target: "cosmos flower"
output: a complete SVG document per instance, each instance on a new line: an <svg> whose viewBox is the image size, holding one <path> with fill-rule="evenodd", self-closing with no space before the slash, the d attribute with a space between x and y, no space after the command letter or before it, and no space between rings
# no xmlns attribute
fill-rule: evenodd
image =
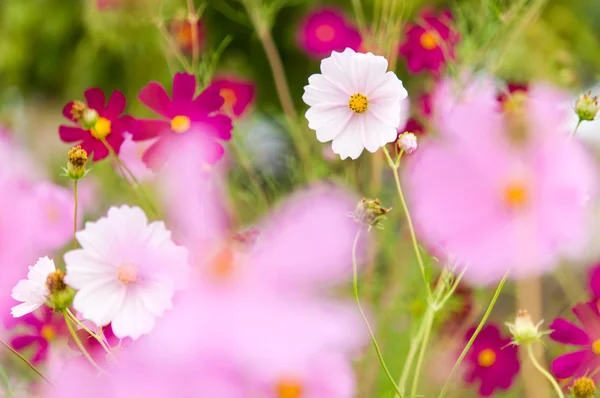
<svg viewBox="0 0 600 398"><path fill-rule="evenodd" d="M37 212L38 228L35 229L36 235L36 245L40 245L43 249L52 250L57 249L63 246L73 238L73 195L71 191L63 187L47 182L40 182L33 187L33 192L37 205Z"/></svg>
<svg viewBox="0 0 600 398"><path fill-rule="evenodd" d="M187 53L192 53L194 44L193 37L192 26L187 19L173 19L169 25L169 30L177 43L182 50ZM201 51L204 49L206 41L206 29L203 19L199 19L197 23L197 40L198 50Z"/></svg>
<svg viewBox="0 0 600 398"><path fill-rule="evenodd" d="M226 113L238 117L242 116L252 103L254 99L254 94L255 88L251 81L244 80L232 77L232 78L221 77L213 80L210 87L218 91L221 96L224 100L223 108Z"/></svg>
<svg viewBox="0 0 600 398"><path fill-rule="evenodd" d="M463 92L464 100L434 113L440 137L422 141L418 151L407 160L404 177L407 186L409 207L420 239L435 253L467 267L465 277L470 283L485 284L498 282L508 270L513 278L539 274L553 267L561 257L576 257L587 244L591 198L595 192L595 171L588 154L578 142L565 140L564 122L565 114L559 107L557 91L544 86L535 86L511 112L500 113L495 93L467 87Z"/></svg>
<svg viewBox="0 0 600 398"><path fill-rule="evenodd" d="M73 306L83 317L98 326L103 326L112 322L113 333L119 338L130 337L134 339L151 331L156 318L171 308L174 292L183 286L189 267L187 263L187 251L172 242L170 233L162 222L149 223L141 208L123 206L110 208L107 215L97 221L86 223L85 229L75 234L82 248L65 253L66 272L65 283L78 290L73 301Z"/></svg>
<svg viewBox="0 0 600 398"><path fill-rule="evenodd" d="M335 9L327 8L320 9L311 11L300 24L297 33L297 40L300 48L313 57L318 58L330 55L332 51L342 51L348 48L356 51L360 47L362 40L359 33L356 28L347 21L342 13Z"/></svg>
<svg viewBox="0 0 600 398"><path fill-rule="evenodd" d="M207 163L214 163L222 157L224 150L217 140L227 140L231 138L232 123L230 118L218 112L224 103L224 99L215 88L209 88L197 96L195 94L197 85L195 76L185 73L179 73L174 76L172 98L170 98L163 87L156 82L152 82L142 89L138 96L139 101L164 118L160 120L136 120L132 125L130 131L135 141L145 140L158 137L158 141L146 151L143 157L144 162L153 170L159 169L170 154L169 146L176 142L186 135L191 134L203 136L211 147L212 158L207 159Z"/></svg>
<svg viewBox="0 0 600 398"><path fill-rule="evenodd" d="M520 368L518 357L518 351L516 346L510 345L511 339L509 336L503 337L500 333L500 329L496 326L492 324L487 324L480 332L476 338L463 363L466 368L465 381L470 384L479 384L479 394L484 397L493 395L496 390L508 390L511 386ZM465 343L469 340L473 334L476 328L474 327L469 330L465 336Z"/></svg>
<svg viewBox="0 0 600 398"><path fill-rule="evenodd" d="M578 321L581 327L574 324L563 318L558 318L553 321L549 328L552 332L550 338L559 343L578 347L577 351L571 352L560 356L554 359L551 366L552 372L557 378L564 379L572 377L575 378L593 374L596 369L600 368L600 314L596 300L589 302L575 305L572 310ZM600 375L597 372L594 376L595 381L599 381Z"/></svg>
<svg viewBox="0 0 600 398"><path fill-rule="evenodd" d="M20 317L32 312L44 304L48 298L49 292L46 283L48 276L57 270L53 261L47 257L44 257L39 259L35 265L29 267L29 271L27 275L28 280L22 280L14 287L11 295L13 299L21 302L21 304L14 306L11 310L11 314L15 317Z"/></svg>
<svg viewBox="0 0 600 398"><path fill-rule="evenodd" d="M433 73L438 74L449 58L454 59L454 48L458 40L458 35L450 29L450 25L452 21L452 15L448 10L436 15L432 10L426 9L421 14L417 24L407 24L406 40L400 47L400 54L406 58L408 68L412 73L417 73L423 70L427 70Z"/></svg>
<svg viewBox="0 0 600 398"><path fill-rule="evenodd" d="M309 85L305 86L304 102L310 106L306 114L310 128L316 131L317 139L321 142L332 141L332 150L343 158L357 159L365 148L373 153L386 144L396 140L401 113L401 101L408 95L401 82L393 72L387 72L388 62L384 57L367 54L357 53L351 49L346 49L343 53L333 52L331 56L321 61L321 74L315 74L309 77Z"/></svg>
<svg viewBox="0 0 600 398"><path fill-rule="evenodd" d="M10 329L19 331L19 333L11 338L10 345L16 350L21 352L32 347L33 349L31 360L32 364L38 364L47 360L50 345L57 339L68 335L63 317L59 314L55 314L50 308L44 306L37 311L25 315L9 325Z"/></svg>
<svg viewBox="0 0 600 398"><path fill-rule="evenodd" d="M133 119L127 115L122 115L126 105L126 99L122 92L114 90L107 104L103 91L98 88L92 88L85 91L84 95L87 102L87 110L95 111L93 122L83 123L83 117L81 107L86 105L78 102L70 102L63 108L63 115L78 126L68 126L62 125L58 128L61 140L68 143L77 142L90 156L93 152L93 161L99 161L109 156L109 150L101 140L105 140L117 154L124 139L123 134L128 130Z"/></svg>

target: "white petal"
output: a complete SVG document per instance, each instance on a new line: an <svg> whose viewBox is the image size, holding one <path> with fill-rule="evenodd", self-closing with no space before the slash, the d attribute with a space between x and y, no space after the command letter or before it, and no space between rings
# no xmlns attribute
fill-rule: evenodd
<svg viewBox="0 0 600 398"><path fill-rule="evenodd" d="M348 66L351 72L352 79L354 83L355 93L360 93L369 96L372 85L379 85L383 79L387 71L388 63L384 57L380 56L376 56L370 53L365 54L356 54Z"/></svg>
<svg viewBox="0 0 600 398"><path fill-rule="evenodd" d="M309 109L306 114L306 117L309 122L309 127L317 132L317 139L321 142L326 142L331 140L340 134L346 127L348 123L352 118L354 114L347 105L343 107L331 108L325 108L318 106L314 106Z"/></svg>
<svg viewBox="0 0 600 398"><path fill-rule="evenodd" d="M86 319L91 321L98 326L103 326L113 321L117 314L121 309L124 304L124 301L128 288L117 281L108 282L101 281L93 285L89 285L77 292L74 298L73 307Z"/></svg>
<svg viewBox="0 0 600 398"><path fill-rule="evenodd" d="M373 116L366 113L364 119L365 125L369 127L362 130L362 137L365 148L370 152L373 153L386 144L394 141L397 137L397 132L396 128L382 123Z"/></svg>
<svg viewBox="0 0 600 398"><path fill-rule="evenodd" d="M368 92L365 94L368 98L370 102L376 103L385 99L393 100L397 102L409 96L405 88L404 88L401 80L396 76L394 72L387 72L381 80L376 84L372 84L369 88Z"/></svg>
<svg viewBox="0 0 600 398"><path fill-rule="evenodd" d="M148 308L146 308L139 293L132 289L127 295L121 308L112 322L112 329L116 337L121 338L130 337L135 340L142 335L150 332L154 326L155 321L154 317Z"/></svg>
<svg viewBox="0 0 600 398"><path fill-rule="evenodd" d="M17 318L25 315L34 311L42 305L44 303L31 303L25 302L11 308L11 315L15 318Z"/></svg>
<svg viewBox="0 0 600 398"><path fill-rule="evenodd" d="M347 104L350 95L325 76L320 74L315 74L309 77L309 85L305 86L305 92L302 98L304 102L310 106L325 104L338 105L343 104Z"/></svg>
<svg viewBox="0 0 600 398"><path fill-rule="evenodd" d="M367 112L372 118L378 122L394 128L398 128L400 124L402 113L402 107L401 103L393 100L387 101L374 104L369 104L369 108Z"/></svg>
<svg viewBox="0 0 600 398"><path fill-rule="evenodd" d="M350 71L350 65L352 62L352 58L356 55L353 50L347 49L342 54L334 51L330 57L326 58L321 61L321 72L333 85L349 96L356 93L356 87Z"/></svg>
<svg viewBox="0 0 600 398"><path fill-rule="evenodd" d="M44 303L48 294L48 290L44 284L39 284L33 281L29 280L20 280L17 284L13 289L11 295L12 298L18 301L25 302L40 303Z"/></svg>
<svg viewBox="0 0 600 398"><path fill-rule="evenodd" d="M174 289L173 284L170 280L170 278L162 278L162 280L149 281L138 287L138 292L144 305L153 316L160 316L168 309L172 308L172 300L174 293Z"/></svg>
<svg viewBox="0 0 600 398"><path fill-rule="evenodd" d="M359 125L353 121L347 126L349 127L332 141L332 148L334 153L339 154L342 160L348 157L352 159L358 159L364 148Z"/></svg>
<svg viewBox="0 0 600 398"><path fill-rule="evenodd" d="M39 259L37 263L33 267L29 266L29 271L27 277L30 280L35 282L40 285L44 285L49 274L54 272L57 270L52 259L51 261L48 257L44 257Z"/></svg>
<svg viewBox="0 0 600 398"><path fill-rule="evenodd" d="M107 281L117 279L117 270L115 266L104 264L101 259L95 258L91 252L78 249L66 253L64 257L66 265L66 269L65 282L70 286L76 289L81 289L100 280Z"/></svg>

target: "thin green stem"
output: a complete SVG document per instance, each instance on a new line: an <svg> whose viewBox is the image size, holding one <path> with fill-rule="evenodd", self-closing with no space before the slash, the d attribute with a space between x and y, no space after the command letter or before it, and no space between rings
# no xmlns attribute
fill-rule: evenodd
<svg viewBox="0 0 600 398"><path fill-rule="evenodd" d="M65 311L64 316L65 322L70 333L73 339L81 352L85 358L89 361L92 366L102 373L104 373L104 371L92 358L85 348L76 334L71 323L71 321L68 314Z"/></svg>
<svg viewBox="0 0 600 398"><path fill-rule="evenodd" d="M12 347L11 346L0 339L0 344L1 344L22 361L33 371L41 378L50 385L52 386L52 384L36 367L23 356Z"/></svg>
<svg viewBox="0 0 600 398"><path fill-rule="evenodd" d="M102 337L93 332L77 319L73 313L68 309L65 310L67 314L74 323L84 330L95 339L98 341L98 342L107 353L110 356L114 359L114 357L110 349L103 340Z"/></svg>
<svg viewBox="0 0 600 398"><path fill-rule="evenodd" d="M407 204L404 197L398 173L398 163L393 161L386 148L384 145L383 150L385 155L391 168L392 168L399 198L405 213L413 247L421 273L424 280L428 298L431 298L432 294L426 275L425 268L421 253L418 244L412 221Z"/></svg>
<svg viewBox="0 0 600 398"><path fill-rule="evenodd" d="M535 357L532 348L532 344L527 344L527 351L530 359L533 364L537 370L545 376L550 382L555 390L559 398L565 398L561 388L555 378L546 370L541 366Z"/></svg>
<svg viewBox="0 0 600 398"><path fill-rule="evenodd" d="M399 388L402 394L404 394L406 390L406 384L415 355L416 355L424 334L425 332L426 323L422 322L416 335L412 340L411 338L411 343L408 354L405 361L400 379L399 380ZM394 397L398 398L399 394Z"/></svg>
<svg viewBox="0 0 600 398"><path fill-rule="evenodd" d="M73 248L76 249L78 244L77 243L76 233L77 231L78 209L78 180L74 180L73 185L74 207L73 233Z"/></svg>
<svg viewBox="0 0 600 398"><path fill-rule="evenodd" d="M579 119L577 124L572 133L570 134L569 139L569 140L573 138L576 134L583 120L584 119Z"/></svg>
<svg viewBox="0 0 600 398"><path fill-rule="evenodd" d="M421 348L419 352L419 356L416 363L415 368L415 372L412 385L411 392L411 397L416 396L417 389L421 371L424 360L425 354L428 344L433 324L435 314L435 310L427 311L426 318L424 324L424 334L422 338Z"/></svg>
<svg viewBox="0 0 600 398"><path fill-rule="evenodd" d="M247 175L254 186L255 190L260 197L266 210L269 206L269 202L267 198L266 194L260 183L259 178L254 167L250 163L245 153L238 143L235 137L230 141L233 149L233 153L242 167L246 172Z"/></svg>
<svg viewBox="0 0 600 398"><path fill-rule="evenodd" d="M353 272L353 289L354 295L358 308L370 334L372 341L374 347L381 365L387 376L390 382L393 386L397 394L402 398L402 393L401 393L384 361L382 354L373 331L363 310L360 302L358 290L358 276L356 256L356 251L362 228L362 226L357 232L353 243L352 250Z"/></svg>
<svg viewBox="0 0 600 398"><path fill-rule="evenodd" d="M443 398L447 392L451 381L454 374L462 362L481 330L485 324L494 307L497 300L506 281L508 276L508 271L504 276L500 282L490 303L484 315L473 334L464 348L461 354L458 359L454 365L448 378L445 383L441 392L438 398Z"/></svg>

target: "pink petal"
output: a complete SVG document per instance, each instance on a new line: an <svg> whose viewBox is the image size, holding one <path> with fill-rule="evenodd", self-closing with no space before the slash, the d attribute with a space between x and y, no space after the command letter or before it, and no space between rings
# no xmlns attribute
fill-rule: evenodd
<svg viewBox="0 0 600 398"><path fill-rule="evenodd" d="M86 131L78 127L60 126L59 129L59 135L61 140L65 142L73 142L78 141L84 139L87 135Z"/></svg>
<svg viewBox="0 0 600 398"><path fill-rule="evenodd" d="M126 104L126 99L124 95L121 91L116 90L112 94L104 112L104 113L100 115L110 120L114 120L125 110Z"/></svg>
<svg viewBox="0 0 600 398"><path fill-rule="evenodd" d="M106 138L107 143L112 147L114 151L118 154L120 151L121 146L124 140L123 134L122 132L118 133L114 130L113 130L110 135L109 134Z"/></svg>
<svg viewBox="0 0 600 398"><path fill-rule="evenodd" d="M159 84L155 82L151 82L141 90L141 91L138 95L138 99L149 108L160 115L169 119L174 116L172 111L173 105L168 95L163 87Z"/></svg>
<svg viewBox="0 0 600 398"><path fill-rule="evenodd" d="M39 342L39 347L36 351L35 355L31 358L32 363L36 364L41 362L45 360L47 356L48 352L48 345L49 347L48 341L44 339L40 339Z"/></svg>
<svg viewBox="0 0 600 398"><path fill-rule="evenodd" d="M590 344L590 340L588 336L583 330L566 320L561 318L556 318L549 328L552 332L549 337L557 342L565 344L578 345L582 346Z"/></svg>
<svg viewBox="0 0 600 398"><path fill-rule="evenodd" d="M551 366L553 374L558 378L568 378L576 374L579 370L584 370L594 355L591 351L585 350L569 353L558 357L553 361Z"/></svg>
<svg viewBox="0 0 600 398"><path fill-rule="evenodd" d="M16 350L20 350L31 345L39 340L44 340L40 337L31 335L25 335L21 336L18 336L12 339L10 343L11 346Z"/></svg>
<svg viewBox="0 0 600 398"><path fill-rule="evenodd" d="M133 141L140 141L155 138L171 131L170 123L168 121L158 120L147 120L135 119L131 121L128 131L131 133Z"/></svg>
<svg viewBox="0 0 600 398"><path fill-rule="evenodd" d="M68 119L74 122L76 122L71 113L71 110L74 102L72 101L68 103L67 103L63 109L62 112L63 116Z"/></svg>
<svg viewBox="0 0 600 398"><path fill-rule="evenodd" d="M91 88L86 90L84 94L89 107L97 111L100 115L104 113L106 100L105 101L105 96L102 90L98 88Z"/></svg>
<svg viewBox="0 0 600 398"><path fill-rule="evenodd" d="M218 89L214 86L210 86L199 95L194 101L194 111L203 114L209 114L217 111L223 106L224 102L224 98L220 94Z"/></svg>
<svg viewBox="0 0 600 398"><path fill-rule="evenodd" d="M592 293L595 298L599 298L600 300L600 265L596 266L589 271L589 286Z"/></svg>
<svg viewBox="0 0 600 398"><path fill-rule="evenodd" d="M143 162L154 172L158 172L161 168L165 161L166 154L165 148L166 146L164 141L169 139L166 137L155 143L146 150L142 157Z"/></svg>
<svg viewBox="0 0 600 398"><path fill-rule="evenodd" d="M196 78L192 75L185 73L177 73L174 78L173 85L173 94L172 96L174 104L187 104L193 101L194 96L196 88Z"/></svg>
<svg viewBox="0 0 600 398"><path fill-rule="evenodd" d="M572 310L582 325L589 336L589 338L593 340L600 339L600 315L597 307L595 302L589 302L585 303L581 303L574 306Z"/></svg>
<svg viewBox="0 0 600 398"><path fill-rule="evenodd" d="M231 132L233 128L232 120L226 115L219 114L214 116L206 117L195 124L199 130L213 137L219 138L225 140L231 139Z"/></svg>

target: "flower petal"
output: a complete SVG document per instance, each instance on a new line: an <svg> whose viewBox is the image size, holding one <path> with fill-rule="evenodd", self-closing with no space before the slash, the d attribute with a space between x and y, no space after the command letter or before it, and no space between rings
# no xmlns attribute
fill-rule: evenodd
<svg viewBox="0 0 600 398"><path fill-rule="evenodd" d="M351 95L333 81L320 74L312 74L308 80L310 84L304 87L305 92L302 98L307 105L312 106L325 104L338 105L343 105L348 106L348 102Z"/></svg>
<svg viewBox="0 0 600 398"><path fill-rule="evenodd" d="M39 340L44 340L40 337L31 335L22 335L16 337L11 340L10 344L14 349L19 351L20 350L38 341Z"/></svg>
<svg viewBox="0 0 600 398"><path fill-rule="evenodd" d="M590 344L590 340L587 334L582 329L562 318L556 318L549 327L552 332L550 338L560 343L574 345L578 345L582 346Z"/></svg>
<svg viewBox="0 0 600 398"><path fill-rule="evenodd" d="M179 103L186 104L192 102L195 92L197 83L195 76L185 73L176 73L173 82L173 94L172 96L175 106Z"/></svg>
<svg viewBox="0 0 600 398"><path fill-rule="evenodd" d="M232 120L228 116L221 114L205 117L201 120L195 121L191 129L196 129L213 137L219 138L225 140L231 139L231 132L233 128Z"/></svg>
<svg viewBox="0 0 600 398"><path fill-rule="evenodd" d="M155 319L150 310L145 306L141 296L137 289L129 289L122 305L112 323L112 328L115 335L120 338L130 337L135 340L142 335L150 332L154 326Z"/></svg>
<svg viewBox="0 0 600 398"><path fill-rule="evenodd" d="M87 284L81 289L76 294L73 301L73 307L86 319L91 321L97 326L103 326L111 322L117 315L124 303L128 288L121 284L117 279L111 281L101 280L93 284Z"/></svg>
<svg viewBox="0 0 600 398"><path fill-rule="evenodd" d="M91 88L86 90L84 94L89 107L97 111L99 115L103 114L105 110L105 104L106 102L104 93L101 89L97 88Z"/></svg>
<svg viewBox="0 0 600 398"><path fill-rule="evenodd" d="M104 117L112 121L113 120L118 118L125 109L126 105L126 99L124 95L121 91L115 90L112 94L107 105L105 110L100 116Z"/></svg>
<svg viewBox="0 0 600 398"><path fill-rule="evenodd" d="M34 311L38 308L44 303L42 302L25 302L11 308L11 315L16 318L19 317L23 316Z"/></svg>
<svg viewBox="0 0 600 398"><path fill-rule="evenodd" d="M67 103L63 109L62 112L63 116L71 121L76 123L76 121L72 115L72 113L71 112L74 101L70 101L72 102Z"/></svg>
<svg viewBox="0 0 600 398"><path fill-rule="evenodd" d="M78 127L64 126L59 126L59 136L61 140L68 143L83 140L87 136L88 132Z"/></svg>
<svg viewBox="0 0 600 398"><path fill-rule="evenodd" d="M193 102L193 111L205 115L214 112L218 111L223 105L225 101L223 97L220 94L218 89L214 86L210 86L199 95Z"/></svg>
<svg viewBox="0 0 600 398"><path fill-rule="evenodd" d="M170 119L174 116L173 111L173 105L171 100L163 87L158 82L151 82L141 90L138 96L139 101L158 114L166 118Z"/></svg>
<svg viewBox="0 0 600 398"><path fill-rule="evenodd" d="M588 362L592 359L594 354L588 350L583 350L562 355L558 357L552 362L551 367L553 374L558 378L567 378L573 376L586 367Z"/></svg>
<svg viewBox="0 0 600 398"><path fill-rule="evenodd" d="M342 160L348 157L352 159L357 159L364 149L361 130L362 126L358 126L352 123L349 123L345 131L344 131L332 140L332 149L334 153L339 154Z"/></svg>
<svg viewBox="0 0 600 398"><path fill-rule="evenodd" d="M151 139L165 134L171 131L170 123L168 121L158 120L144 120L136 119L131 121L128 132L131 133L133 141L139 141Z"/></svg>
<svg viewBox="0 0 600 398"><path fill-rule="evenodd" d="M594 297L600 299L600 266L596 266L590 270L589 273L589 287Z"/></svg>
<svg viewBox="0 0 600 398"><path fill-rule="evenodd" d="M343 107L332 107L317 105L318 106L313 106L307 110L306 117L309 122L309 128L316 130L317 138L320 142L327 142L332 140L344 132L348 125L353 119L355 115L347 106Z"/></svg>

